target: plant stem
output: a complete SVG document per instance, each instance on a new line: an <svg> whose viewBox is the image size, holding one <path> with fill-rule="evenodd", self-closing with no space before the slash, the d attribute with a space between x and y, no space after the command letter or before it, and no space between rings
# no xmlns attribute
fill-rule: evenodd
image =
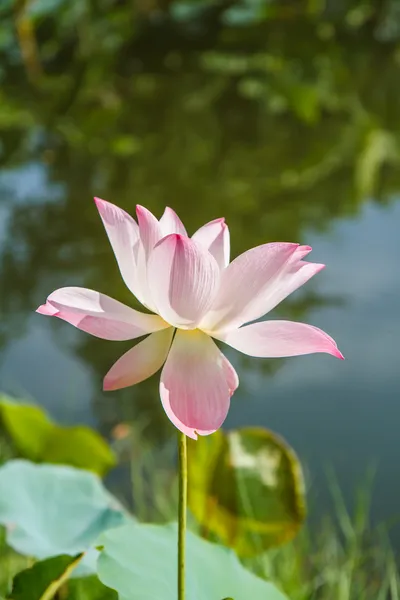
<svg viewBox="0 0 400 600"><path fill-rule="evenodd" d="M82 559L85 555L85 553L81 553L65 568L64 572L47 587L40 597L40 600L53 600L62 587L62 586L66 584L71 574L74 570L79 564Z"/></svg>
<svg viewBox="0 0 400 600"><path fill-rule="evenodd" d="M179 498L178 521L178 600L185 600L185 554L186 538L187 516L187 480L188 476L187 469L187 442L185 434L180 432L178 440L179 475Z"/></svg>

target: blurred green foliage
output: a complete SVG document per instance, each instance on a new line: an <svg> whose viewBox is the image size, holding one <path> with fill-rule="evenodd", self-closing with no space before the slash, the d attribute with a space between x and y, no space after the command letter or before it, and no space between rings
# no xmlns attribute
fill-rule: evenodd
<svg viewBox="0 0 400 600"><path fill-rule="evenodd" d="M10 211L0 258L0 278L2 282L0 340L2 346L25 330L28 315L57 286L75 284L97 289L128 303L134 302L121 280L112 254L90 198L97 194L133 212L137 201L160 215L166 203L175 207L191 231L213 217L226 216L232 235L233 255L259 243L272 240L305 241L308 230L328 231L335 219L356 216L369 198L385 204L400 189L399 164L400 119L398 110L400 54L400 5L398 0L294 0L258 2L225 0L215 2L154 0L122 2L118 0L6 0L0 6L0 127L2 131L0 199ZM94 398L107 427L132 414L135 395L135 410L150 421L149 435L165 434L168 424L159 406L153 381L114 396L121 399L118 418L115 404ZM60 342L85 361L96 377L96 389L110 366L129 346L66 334L66 324L52 323ZM340 302L341 298L323 297L311 282L304 293L277 309L283 316L302 320L310 309ZM272 374L282 363L253 360L251 368ZM10 179L26 182L22 196ZM42 185L29 184L39 172Z"/></svg>
<svg viewBox="0 0 400 600"><path fill-rule="evenodd" d="M4 395L0 395L0 427L8 436L15 450L23 457L36 462L56 463L70 465L95 472L101 476L105 475L116 463L115 455L105 440L95 431L85 426L61 426L53 422L43 409L31 404L16 401Z"/></svg>

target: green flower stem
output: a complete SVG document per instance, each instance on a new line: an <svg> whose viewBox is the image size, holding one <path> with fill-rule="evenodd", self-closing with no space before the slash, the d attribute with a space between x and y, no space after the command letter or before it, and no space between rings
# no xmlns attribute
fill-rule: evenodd
<svg viewBox="0 0 400 600"><path fill-rule="evenodd" d="M185 600L185 551L186 539L187 517L187 481L188 477L187 466L187 442L185 434L179 432L178 445L179 469L179 498L178 521L178 600Z"/></svg>

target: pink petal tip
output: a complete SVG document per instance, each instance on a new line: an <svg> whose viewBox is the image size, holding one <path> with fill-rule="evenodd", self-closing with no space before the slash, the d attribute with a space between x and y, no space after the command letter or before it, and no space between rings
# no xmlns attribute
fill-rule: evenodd
<svg viewBox="0 0 400 600"><path fill-rule="evenodd" d="M189 239L188 237L178 233L171 233L158 240L154 247L155 248L159 247L160 245L164 244L168 241L180 241L187 242L185 241Z"/></svg>
<svg viewBox="0 0 400 600"><path fill-rule="evenodd" d="M41 305L36 309L37 313L48 316L55 316L58 312L58 310L50 304L46 303L47 304Z"/></svg>
<svg viewBox="0 0 400 600"><path fill-rule="evenodd" d="M98 197L94 197L94 202L96 205L99 211L103 208L104 208L105 205L110 204L106 201Z"/></svg>
<svg viewBox="0 0 400 600"><path fill-rule="evenodd" d="M108 391L112 391L114 388L114 384L113 380L109 380L106 378L104 378L103 383L103 391L107 392Z"/></svg>

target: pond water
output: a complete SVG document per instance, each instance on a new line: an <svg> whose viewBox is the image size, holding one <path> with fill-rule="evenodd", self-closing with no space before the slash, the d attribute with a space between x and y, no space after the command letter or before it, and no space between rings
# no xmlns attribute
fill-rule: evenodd
<svg viewBox="0 0 400 600"><path fill-rule="evenodd" d="M124 8L116 2L109 30L105 13L94 15L92 25L71 14L90 36L70 28L52 15L39 15L37 32L38 56L18 60L18 39L2 49L0 124L3 132L0 156L0 389L21 397L31 397L64 423L86 422L106 433L122 419L142 419L153 439L174 434L158 400L157 378L120 392L102 394L102 376L130 344L97 340L64 323L38 316L34 311L56 287L81 284L137 306L124 286L92 199L95 194L133 212L138 202L160 216L165 205L173 206L191 232L214 217L225 216L231 232L232 256L266 241L293 241L312 245L311 259L328 267L281 305L272 315L312 323L332 334L346 358L344 363L324 354L280 360L250 359L232 351L227 353L239 373L241 386L233 398L226 426L261 425L280 433L296 449L306 469L311 499L323 509L328 501L326 470L332 466L348 498L372 464L376 466L373 507L376 520L397 516L400 493L398 435L400 386L398 341L400 337L400 275L399 78L400 58L393 38L385 37L379 17L356 26L321 15L273 16L252 21L254 14L238 20L231 12L224 21L203 18L204 32L196 30L189 10L163 20L145 19L134 35L124 25ZM94 42L103 31L103 44Z"/></svg>

